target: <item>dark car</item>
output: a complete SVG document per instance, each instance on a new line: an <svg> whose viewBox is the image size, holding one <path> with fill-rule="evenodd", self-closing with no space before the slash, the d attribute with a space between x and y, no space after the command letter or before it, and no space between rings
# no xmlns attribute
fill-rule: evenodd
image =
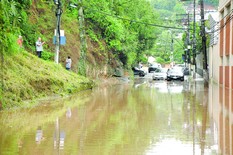
<svg viewBox="0 0 233 155"><path fill-rule="evenodd" d="M183 69L184 75L189 75L190 74L189 69L185 64L178 64L174 67L182 67Z"/></svg>
<svg viewBox="0 0 233 155"><path fill-rule="evenodd" d="M145 71L142 70L136 67L133 67L132 69L134 73L134 75L140 75L138 76L142 77L146 75Z"/></svg>
<svg viewBox="0 0 233 155"><path fill-rule="evenodd" d="M151 73L153 70L153 73L156 69L161 68L161 65L159 64L150 64L148 68L148 72Z"/></svg>
<svg viewBox="0 0 233 155"><path fill-rule="evenodd" d="M173 80L179 80L184 81L184 71L183 67L172 67L174 68L170 68L167 72L167 79L168 81Z"/></svg>
<svg viewBox="0 0 233 155"><path fill-rule="evenodd" d="M188 67L184 67L183 69L184 75L189 75L190 73L189 72L189 68Z"/></svg>

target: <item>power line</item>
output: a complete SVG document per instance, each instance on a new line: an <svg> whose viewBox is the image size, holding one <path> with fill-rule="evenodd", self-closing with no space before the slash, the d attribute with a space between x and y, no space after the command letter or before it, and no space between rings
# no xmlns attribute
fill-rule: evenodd
<svg viewBox="0 0 233 155"><path fill-rule="evenodd" d="M130 19L128 19L115 15L111 15L111 14L96 10L90 9L90 11L97 12L98 12L105 15L114 17L120 19L128 21L135 23L139 23L140 24L152 26L164 28L171 29L186 30L186 28L176 27L168 26L160 25L152 23L148 23L134 20Z"/></svg>

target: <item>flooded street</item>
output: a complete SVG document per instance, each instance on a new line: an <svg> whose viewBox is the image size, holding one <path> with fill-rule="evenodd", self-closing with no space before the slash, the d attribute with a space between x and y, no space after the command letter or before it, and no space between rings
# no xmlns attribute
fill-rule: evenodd
<svg viewBox="0 0 233 155"><path fill-rule="evenodd" d="M0 155L14 155L16 154L25 155L130 155L206 155L229 155L233 153L233 141L232 137L233 133L232 116L230 93L228 89L220 88L216 85L209 85L209 87L204 87L203 81L197 81L194 83L175 81L154 81L144 78L135 78L135 82L129 83L123 82L122 84L101 88L97 88L79 93L67 98L59 99L51 101L43 101L41 105L33 108L26 108L21 110L5 111L0 113Z"/></svg>

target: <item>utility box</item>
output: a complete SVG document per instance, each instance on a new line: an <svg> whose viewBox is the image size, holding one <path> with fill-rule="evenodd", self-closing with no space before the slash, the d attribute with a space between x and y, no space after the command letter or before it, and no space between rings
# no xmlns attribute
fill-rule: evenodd
<svg viewBox="0 0 233 155"><path fill-rule="evenodd" d="M66 43L66 37L64 35L64 30L60 30L60 45L65 45ZM56 44L56 32L57 32L55 28L53 40L53 44Z"/></svg>

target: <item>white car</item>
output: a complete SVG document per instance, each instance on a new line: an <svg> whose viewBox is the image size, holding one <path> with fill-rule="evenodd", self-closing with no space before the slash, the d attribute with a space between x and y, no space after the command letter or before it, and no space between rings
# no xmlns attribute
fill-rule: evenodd
<svg viewBox="0 0 233 155"><path fill-rule="evenodd" d="M152 79L155 80L161 80L159 79L163 80L166 80L167 76L167 68L157 68L154 72L152 76Z"/></svg>

